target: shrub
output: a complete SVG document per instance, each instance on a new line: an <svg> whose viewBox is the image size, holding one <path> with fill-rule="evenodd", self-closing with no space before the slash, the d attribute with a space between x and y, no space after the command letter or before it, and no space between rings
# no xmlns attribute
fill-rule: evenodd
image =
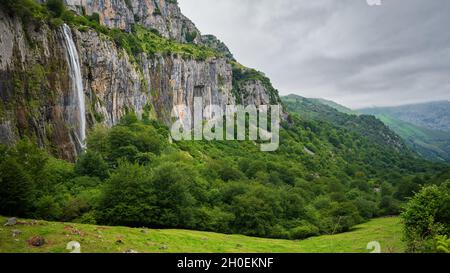
<svg viewBox="0 0 450 273"><path fill-rule="evenodd" d="M117 169L106 182L102 196L100 200L98 217L99 223L114 225L124 225L137 227L151 224L155 216L154 205L156 197L152 188L152 176L148 169L139 165L122 162Z"/></svg>
<svg viewBox="0 0 450 273"><path fill-rule="evenodd" d="M434 185L432 186L426 186L410 200L401 216L404 224L404 238L407 244L408 251L413 252L425 252L432 251L433 237L440 235L448 235L450 231L450 192L447 186L445 184L440 187Z"/></svg>
<svg viewBox="0 0 450 273"><path fill-rule="evenodd" d="M65 200L65 203L62 209L62 213L61 220L64 221L73 221L73 220L78 218L85 213L89 211L90 207L90 205L84 200L83 199L71 196L68 196L67 200Z"/></svg>
<svg viewBox="0 0 450 273"><path fill-rule="evenodd" d="M1 0L0 4L8 13L17 15L20 18L25 22L27 22L31 19L43 19L47 17L47 13L44 7L34 0Z"/></svg>
<svg viewBox="0 0 450 273"><path fill-rule="evenodd" d="M244 178L244 174L239 170L232 165L228 160L222 160L218 161L215 161L210 163L208 167L209 167L209 172L216 172L219 177L224 181L228 181L232 180L236 181L241 179Z"/></svg>
<svg viewBox="0 0 450 273"><path fill-rule="evenodd" d="M119 147L115 149L112 150L112 155L111 159L114 161L126 160L126 161L134 163L139 153L138 149L134 146L132 145L128 145L130 146Z"/></svg>
<svg viewBox="0 0 450 273"><path fill-rule="evenodd" d="M199 174L188 165L184 163L174 162L164 162L154 170L154 178L152 184L153 192L157 197L154 204L156 209L155 224L168 227L194 227L194 207L198 204L194 195L201 197L203 194L197 181Z"/></svg>
<svg viewBox="0 0 450 273"><path fill-rule="evenodd" d="M108 165L104 160L100 154L91 151L87 151L87 152L83 154L79 157L75 166L75 173L79 176L88 176L97 177L101 179L106 179L109 175L109 169Z"/></svg>
<svg viewBox="0 0 450 273"><path fill-rule="evenodd" d="M47 161L47 163L39 173L31 174L34 178L34 185L36 189L36 193L38 196L51 195L58 194L57 190L55 189L57 185L68 185L67 181L70 181L74 176L73 164L67 162L62 160L52 158Z"/></svg>
<svg viewBox="0 0 450 273"><path fill-rule="evenodd" d="M444 236L440 235L438 237L437 235L435 239L436 243L436 252L445 253L450 253L450 238L448 238L445 234Z"/></svg>
<svg viewBox="0 0 450 273"><path fill-rule="evenodd" d="M72 179L67 183L69 188L72 195L77 195L84 191L85 190L91 188L96 188L101 182L99 178L97 177L83 176L79 176Z"/></svg>
<svg viewBox="0 0 450 273"><path fill-rule="evenodd" d="M65 6L63 0L47 0L47 4L46 2L47 7L52 13L55 17L60 17L63 13L65 10Z"/></svg>
<svg viewBox="0 0 450 273"><path fill-rule="evenodd" d="M98 24L100 24L100 15L97 13L93 13L92 15L88 16L88 18L89 20Z"/></svg>
<svg viewBox="0 0 450 273"><path fill-rule="evenodd" d="M289 237L292 239L304 239L312 236L316 236L319 235L319 228L305 221L302 221L302 225L299 226L291 229L289 232Z"/></svg>
<svg viewBox="0 0 450 273"><path fill-rule="evenodd" d="M351 227L362 222L363 220L359 213L358 209L353 203L349 202L345 202L341 203L334 203L331 209L330 214L332 221L332 228L331 232L334 233L349 231Z"/></svg>
<svg viewBox="0 0 450 273"><path fill-rule="evenodd" d="M190 43L194 42L197 37L197 33L196 31L190 32L188 32L190 31L186 32L185 37L187 43Z"/></svg>
<svg viewBox="0 0 450 273"><path fill-rule="evenodd" d="M96 225L97 223L94 210L89 212L85 213L81 216L81 217L74 220L74 222L84 224Z"/></svg>
<svg viewBox="0 0 450 273"><path fill-rule="evenodd" d="M62 210L60 206L55 200L52 196L46 196L42 197L38 199L35 205L36 209L35 216L36 217L40 219L51 220L58 220L62 214Z"/></svg>
<svg viewBox="0 0 450 273"><path fill-rule="evenodd" d="M262 196L255 193L247 193L235 197L232 204L232 210L235 216L235 220L233 223L234 230L239 233L254 236L268 236L271 232L276 224L276 216L274 212L273 204L262 198Z"/></svg>

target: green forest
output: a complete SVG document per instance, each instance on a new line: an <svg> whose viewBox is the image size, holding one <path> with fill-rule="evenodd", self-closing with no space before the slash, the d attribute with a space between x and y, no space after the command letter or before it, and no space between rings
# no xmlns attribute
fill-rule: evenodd
<svg viewBox="0 0 450 273"><path fill-rule="evenodd" d="M123 225L132 227L181 228L275 238L301 239L321 234L332 234L347 231L353 226L374 217L399 214L405 201L425 185L446 186L442 183L450 178L450 174L445 165L437 167L425 161L394 151L384 150L381 146L350 130L330 124L301 119L293 115L282 125L280 150L274 153L261 153L253 142L185 142L169 143L168 129L154 120L138 120L135 114L129 113L118 126L108 129L99 125L89 133L87 151L73 164L54 158L27 140L23 140L14 147L2 147L0 165L0 213L6 215L94 224ZM335 139L336 135L342 136L343 143Z"/></svg>

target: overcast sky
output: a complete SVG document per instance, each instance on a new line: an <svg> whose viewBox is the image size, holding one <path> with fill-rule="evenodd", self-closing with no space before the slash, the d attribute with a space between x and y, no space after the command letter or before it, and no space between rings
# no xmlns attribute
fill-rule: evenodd
<svg viewBox="0 0 450 273"><path fill-rule="evenodd" d="M240 63L258 69L271 78L272 82L282 95L293 93L307 97L318 97L330 99L353 108L394 105L436 100L450 99L450 0L383 0L381 6L369 6L365 0L178 0L183 13L193 21L203 34L213 34L226 43Z"/></svg>

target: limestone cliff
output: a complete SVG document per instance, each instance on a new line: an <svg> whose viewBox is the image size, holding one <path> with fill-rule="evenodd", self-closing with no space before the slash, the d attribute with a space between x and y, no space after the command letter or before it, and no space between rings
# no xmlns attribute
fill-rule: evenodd
<svg viewBox="0 0 450 273"><path fill-rule="evenodd" d="M218 56L200 59L167 52L152 54L141 53L131 56L111 38L92 29L72 27L70 33L78 53L85 101L87 128L91 128L95 123L102 123L108 126L115 125L127 111L133 110L139 115L145 112L166 123L170 123L170 116L173 105L182 103L192 105L194 96L202 96L205 105L212 103L222 105L238 102L245 104L260 104L274 101L272 92L260 78L255 78L237 81L233 66L234 62L227 56ZM57 156L73 161L82 148L77 143L77 121L75 117L80 116L72 86L71 68L68 58L67 44L64 40L63 28L44 22L25 22L17 17L0 10L0 142L5 143L13 143L22 137L30 137ZM103 25L126 29L136 21L136 15L141 18L139 22L149 28L155 28L164 36L184 42L183 29L186 25L188 31L197 31L191 22L182 15L174 1L149 1L145 0L123 1L79 1L73 0L66 3L71 7L83 13L99 12ZM157 3L161 15L154 14L154 8Z"/></svg>
<svg viewBox="0 0 450 273"><path fill-rule="evenodd" d="M190 20L182 14L176 0L79 0L65 0L68 7L76 11L80 14L92 15L94 13L98 13L100 17L100 22L104 25L111 28L117 28L129 30L133 24L140 24L148 28L155 29L164 37L174 39L180 42L188 42L201 43L201 37L200 32Z"/></svg>

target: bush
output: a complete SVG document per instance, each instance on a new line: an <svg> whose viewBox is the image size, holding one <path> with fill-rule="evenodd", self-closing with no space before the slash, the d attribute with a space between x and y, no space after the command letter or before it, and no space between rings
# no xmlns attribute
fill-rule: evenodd
<svg viewBox="0 0 450 273"><path fill-rule="evenodd" d="M52 220L56 220L60 219L62 212L62 210L60 206L55 200L52 196L44 196L40 198L39 198L36 203L35 205L36 209L35 216L39 219Z"/></svg>
<svg viewBox="0 0 450 273"><path fill-rule="evenodd" d="M433 237L440 235L449 235L450 231L450 193L449 188L444 185L440 187L434 185L425 187L409 201L404 211L401 215L404 225L404 238L407 244L408 251L413 252L425 252L432 251Z"/></svg>
<svg viewBox="0 0 450 273"><path fill-rule="evenodd" d="M85 213L81 216L81 217L74 220L74 222L84 224L96 225L97 223L94 210L89 212Z"/></svg>
<svg viewBox="0 0 450 273"><path fill-rule="evenodd" d="M31 19L44 19L47 15L45 8L34 0L1 0L0 4L8 13L17 15L20 18L25 22L27 22Z"/></svg>
<svg viewBox="0 0 450 273"><path fill-rule="evenodd" d="M88 176L97 177L103 180L109 176L109 167L100 154L91 151L87 151L87 152L83 154L79 157L75 166L75 173L79 176Z"/></svg>
<svg viewBox="0 0 450 273"><path fill-rule="evenodd" d="M195 228L200 230L215 231L215 232L228 233L232 230L230 228L230 224L234 219L234 215L231 213L223 211L221 208L216 207L212 208L206 207L201 207L194 212Z"/></svg>
<svg viewBox="0 0 450 273"><path fill-rule="evenodd" d="M46 2L47 7L52 13L55 17L60 17L63 13L65 10L65 6L63 0L47 0L47 4Z"/></svg>
<svg viewBox="0 0 450 273"><path fill-rule="evenodd" d="M342 203L334 203L331 208L330 215L332 220L331 233L337 233L349 231L351 227L360 223L364 220L359 214L358 208L354 204L350 202L344 202Z"/></svg>
<svg viewBox="0 0 450 273"><path fill-rule="evenodd" d="M245 176L241 171L236 168L227 160L221 160L219 161L215 161L210 163L208 167L208 171L212 173L217 173L218 176L224 181L232 181L230 180L236 181L244 178Z"/></svg>
<svg viewBox="0 0 450 273"><path fill-rule="evenodd" d="M117 169L106 182L102 196L100 200L98 217L99 223L113 225L124 225L137 227L150 225L155 217L155 210L154 205L156 197L152 188L152 175L147 168L134 164L121 162Z"/></svg>
<svg viewBox="0 0 450 273"><path fill-rule="evenodd" d="M187 43L190 43L194 42L197 37L197 33L196 31L190 32L188 32L190 31L186 32L185 37Z"/></svg>
<svg viewBox="0 0 450 273"><path fill-rule="evenodd" d="M156 196L155 205L156 211L155 224L167 227L194 227L194 209L197 204L197 201L194 195L200 197L205 194L201 190L198 181L197 181L199 174L188 165L184 163L172 162L166 162L154 169L154 177L152 187Z"/></svg>
<svg viewBox="0 0 450 273"><path fill-rule="evenodd" d="M48 160L46 164L40 172L35 174L29 174L34 176L34 186L36 189L36 194L39 196L50 195L50 196L58 194L57 186L68 185L67 182L71 180L74 176L73 164L69 163L65 161L52 158Z"/></svg>
<svg viewBox="0 0 450 273"><path fill-rule="evenodd" d="M450 253L450 237L449 239L446 235L442 236L440 235L435 237L436 245L436 252L443 253Z"/></svg>
<svg viewBox="0 0 450 273"><path fill-rule="evenodd" d="M65 199L65 203L62 209L62 213L61 220L64 221L72 221L77 218L78 218L85 213L89 211L90 207L90 206L87 201L77 197L69 196L68 197L66 201Z"/></svg>
<svg viewBox="0 0 450 273"><path fill-rule="evenodd" d="M271 232L276 224L276 215L274 212L275 207L273 202L268 202L263 195L256 192L251 192L234 197L232 205L232 210L235 216L235 220L232 225L235 231L235 232L253 236L267 236L271 235Z"/></svg>
<svg viewBox="0 0 450 273"><path fill-rule="evenodd" d="M289 235L290 239L304 239L312 236L316 236L319 235L319 228L305 221L302 221L302 225L291 229L289 232Z"/></svg>
<svg viewBox="0 0 450 273"><path fill-rule="evenodd" d="M72 195L77 195L88 189L96 189L101 183L100 179L97 177L83 176L79 176L70 180L67 184L69 190Z"/></svg>
<svg viewBox="0 0 450 273"><path fill-rule="evenodd" d="M93 13L92 15L88 16L88 19L93 22L99 24L100 24L100 15L97 13Z"/></svg>

